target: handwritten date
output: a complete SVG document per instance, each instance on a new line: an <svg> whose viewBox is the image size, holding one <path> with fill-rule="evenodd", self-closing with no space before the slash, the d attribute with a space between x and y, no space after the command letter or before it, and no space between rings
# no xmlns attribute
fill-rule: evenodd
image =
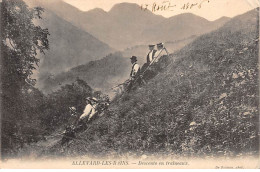
<svg viewBox="0 0 260 172"><path fill-rule="evenodd" d="M174 11L175 8L178 8L177 4L173 4L170 0L166 0L161 3L154 2L153 4L141 4L141 10L145 11L148 10L153 11L151 12L162 11ZM205 2L210 2L210 0L201 0L201 1L194 3L189 2L185 3L179 7L180 9L185 10L191 9L196 7L200 9Z"/></svg>

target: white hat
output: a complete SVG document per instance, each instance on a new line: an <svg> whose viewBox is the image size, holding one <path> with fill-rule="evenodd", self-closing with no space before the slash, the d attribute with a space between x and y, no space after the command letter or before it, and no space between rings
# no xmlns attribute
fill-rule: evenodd
<svg viewBox="0 0 260 172"><path fill-rule="evenodd" d="M77 109L74 107L69 107L69 109L75 111Z"/></svg>
<svg viewBox="0 0 260 172"><path fill-rule="evenodd" d="M93 101L97 102L98 101L97 98L94 97L90 99L94 100Z"/></svg>

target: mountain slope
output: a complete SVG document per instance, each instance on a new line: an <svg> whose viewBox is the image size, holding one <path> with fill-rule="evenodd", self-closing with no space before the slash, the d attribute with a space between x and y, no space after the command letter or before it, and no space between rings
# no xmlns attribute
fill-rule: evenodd
<svg viewBox="0 0 260 172"><path fill-rule="evenodd" d="M137 4L127 3L116 4L109 12L102 11L99 9L95 9L84 13L84 18L82 21L82 28L88 31L116 49L121 49L143 43L142 39L140 39L140 35L142 31L150 25L153 25L164 19L162 16L158 16L150 12L145 12L140 10L140 8Z"/></svg>
<svg viewBox="0 0 260 172"><path fill-rule="evenodd" d="M147 45L135 45L137 46L130 47L121 52L125 58L126 57L130 57L133 55L137 56L138 58L138 64L143 65L145 62L146 64L146 57L149 50ZM164 45L167 49L170 52L168 53L173 53L182 48L186 45L190 43L197 37L196 35L192 35L192 36L179 40L169 41L164 43Z"/></svg>
<svg viewBox="0 0 260 172"><path fill-rule="evenodd" d="M259 108L258 95L258 71L257 67L258 57L259 28L257 22L259 21L258 11L254 10L234 18L217 31L202 36L178 52L172 55L172 61L164 71L159 74L146 85L137 90L125 95L111 104L107 113L89 125L87 131L80 134L79 137L87 139L89 143L83 145L81 141L75 139L67 149L67 153L74 153L84 155L108 155L112 153L119 155L130 152L139 155L165 153L169 154L195 156L226 156L257 155L259 151L259 141L257 132Z"/></svg>
<svg viewBox="0 0 260 172"><path fill-rule="evenodd" d="M119 53L119 52L111 54L99 60L92 61L88 63L75 67L69 71L63 72L52 77L51 78L47 76L41 80L41 87L44 92L48 93L53 91L57 89L61 86L67 84L73 83L77 78L81 78L89 84L90 84L92 88L99 90L113 97L113 92L110 88L115 86L123 82L128 79L131 68L131 64L129 58L133 55L138 56L138 64L142 66L146 61L146 56L148 52L148 45L139 45L127 49ZM183 40L174 41L165 43L165 45L169 52L175 52L194 40L197 36L193 36Z"/></svg>
<svg viewBox="0 0 260 172"><path fill-rule="evenodd" d="M212 22L216 23L214 25L218 26L216 27L221 27L231 19L228 17L222 17Z"/></svg>
<svg viewBox="0 0 260 172"><path fill-rule="evenodd" d="M92 61L86 64L75 67L66 72L63 72L51 78L45 77L42 86L42 90L47 93L49 93L60 88L62 84L63 85L70 84L74 82L78 78L83 80L87 82L90 86L96 90L101 90L107 94L109 94L113 91L109 89L115 85L125 81L129 76L131 68L131 64L129 59L122 57L122 53L114 53L109 55L99 60Z"/></svg>
<svg viewBox="0 0 260 172"><path fill-rule="evenodd" d="M45 56L41 58L41 61L39 71L40 75L39 81L41 86L42 78L52 74L56 74L67 70L75 66L89 62L89 61L99 59L103 57L114 50L108 46L108 45L100 41L88 33L72 25L66 21L62 19L50 11L46 10L43 15L43 19L40 24L45 28L48 28L50 34L49 38L50 50L46 52Z"/></svg>
<svg viewBox="0 0 260 172"><path fill-rule="evenodd" d="M91 34L100 40L106 43L115 49L120 50L133 46L153 43L173 41L181 40L191 36L206 33L216 29L223 25L227 21L227 17L217 21L210 22L203 18L190 14L182 14L168 18L156 15L149 11L142 11L138 5L133 3L120 3L111 8L111 10L107 12L98 8L85 12L83 12L72 6L60 0L48 0L46 1L38 0L32 2L36 3L53 12L62 18L85 31ZM31 1L33 0L26 0Z"/></svg>
<svg viewBox="0 0 260 172"><path fill-rule="evenodd" d="M215 30L220 27L226 22L227 22L229 18L222 18L218 20L211 22L203 18L190 13L184 13L186 14L181 14L165 19L161 22L155 25L144 30L142 34L144 38L148 38L148 42L149 41L159 40L159 42L179 40L185 38L189 37L193 35L200 35Z"/></svg>

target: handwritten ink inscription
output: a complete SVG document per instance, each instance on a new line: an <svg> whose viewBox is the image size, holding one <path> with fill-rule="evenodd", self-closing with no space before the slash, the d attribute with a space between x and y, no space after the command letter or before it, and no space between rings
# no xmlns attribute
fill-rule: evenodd
<svg viewBox="0 0 260 172"><path fill-rule="evenodd" d="M207 2L208 3L210 3L210 0L201 0L198 2L194 3L189 2L185 3L178 7L177 4L172 3L170 0L166 0L161 3L155 2L151 4L141 4L140 6L143 11L149 10L153 12L160 11L174 11L175 8L179 8L183 10L186 10L194 8L198 8L198 9L202 8L203 4Z"/></svg>

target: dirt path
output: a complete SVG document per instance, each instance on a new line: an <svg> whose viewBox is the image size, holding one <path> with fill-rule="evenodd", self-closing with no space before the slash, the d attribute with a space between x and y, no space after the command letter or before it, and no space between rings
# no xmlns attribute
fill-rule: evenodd
<svg viewBox="0 0 260 172"><path fill-rule="evenodd" d="M62 132L60 131L58 131L50 135L45 137L46 139L47 140L42 140L36 143L33 143L29 145L27 145L22 149L19 151L18 156L19 157L23 159L30 158L30 159L39 158L43 157L45 152L50 150L50 149L58 144L58 142L60 142L63 136Z"/></svg>

